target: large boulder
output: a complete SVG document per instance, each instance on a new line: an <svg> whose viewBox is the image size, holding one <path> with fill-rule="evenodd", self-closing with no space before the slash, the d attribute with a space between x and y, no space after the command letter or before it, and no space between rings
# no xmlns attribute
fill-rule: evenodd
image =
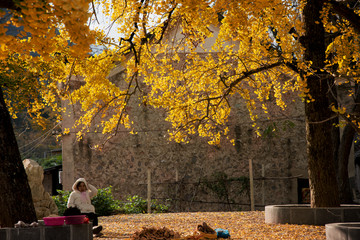
<svg viewBox="0 0 360 240"><path fill-rule="evenodd" d="M36 213L38 219L41 219L50 215L58 215L58 209L54 201L51 197L49 193L45 191L43 184L44 173L43 169L36 161L29 159L24 159L23 163L28 179L29 184L31 189L32 196Z"/></svg>

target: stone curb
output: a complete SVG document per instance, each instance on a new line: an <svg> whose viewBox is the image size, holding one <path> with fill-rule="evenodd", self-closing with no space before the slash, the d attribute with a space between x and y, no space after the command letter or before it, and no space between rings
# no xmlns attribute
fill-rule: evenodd
<svg viewBox="0 0 360 240"><path fill-rule="evenodd" d="M265 207L265 223L290 224L294 224L319 225L323 226L329 223L356 222L360 222L360 205L341 205L340 207L330 208L310 208L310 205L306 204L291 204L287 205L271 205Z"/></svg>

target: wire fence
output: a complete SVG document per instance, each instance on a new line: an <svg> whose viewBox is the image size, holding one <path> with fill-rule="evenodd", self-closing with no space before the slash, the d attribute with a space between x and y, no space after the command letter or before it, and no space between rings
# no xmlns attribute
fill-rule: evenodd
<svg viewBox="0 0 360 240"><path fill-rule="evenodd" d="M263 208L268 204L266 200L274 201L278 197L280 198L287 193L277 196L271 194L271 190L276 185L277 189L282 187L285 189L279 189L280 192L287 192L292 180L297 182L303 176L277 177L263 177L253 178L252 185L249 177L226 178L224 174L223 178L213 180L201 178L197 181L177 181L151 182L151 177L148 177L148 182L139 184L142 189L146 187L145 191L147 195L148 203L152 200L158 200L162 202L167 202L171 206L171 210L176 212L181 211L188 211L200 209L209 209L213 208L213 210L220 209L233 210L257 208ZM255 189L255 193L252 197L251 188ZM147 211L151 211L149 207ZM256 201L251 198L256 198ZM212 205L212 207L207 206Z"/></svg>

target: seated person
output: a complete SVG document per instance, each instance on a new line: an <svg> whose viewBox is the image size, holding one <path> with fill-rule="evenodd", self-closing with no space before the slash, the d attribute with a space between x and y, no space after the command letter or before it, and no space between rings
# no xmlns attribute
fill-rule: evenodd
<svg viewBox="0 0 360 240"><path fill-rule="evenodd" d="M86 215L93 224L93 234L97 234L102 230L102 226L98 226L98 218L96 213L95 212L95 208L91 203L91 198L95 196L97 194L98 190L92 185L87 183L85 179L83 178L78 178L72 187L73 191L71 193L68 200L67 207L68 209L72 208L76 208L80 210L81 214L82 214Z"/></svg>

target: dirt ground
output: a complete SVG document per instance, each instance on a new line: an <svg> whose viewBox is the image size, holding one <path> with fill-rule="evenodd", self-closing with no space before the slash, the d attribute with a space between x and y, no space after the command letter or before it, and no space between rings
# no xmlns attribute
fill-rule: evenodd
<svg viewBox="0 0 360 240"><path fill-rule="evenodd" d="M303 240L310 239L317 240L326 239L324 226L299 225L279 224L264 224L264 211L249 211L247 212L200 212L176 213L144 214L118 215L103 217L99 217L99 224L104 227L102 236L94 239L98 240L123 239L130 239L136 231L141 231L144 227L148 228L150 227L161 228L165 227L178 233L183 237L188 237L197 233L197 226L205 222L213 229L220 228L229 230L232 239L299 239Z"/></svg>

